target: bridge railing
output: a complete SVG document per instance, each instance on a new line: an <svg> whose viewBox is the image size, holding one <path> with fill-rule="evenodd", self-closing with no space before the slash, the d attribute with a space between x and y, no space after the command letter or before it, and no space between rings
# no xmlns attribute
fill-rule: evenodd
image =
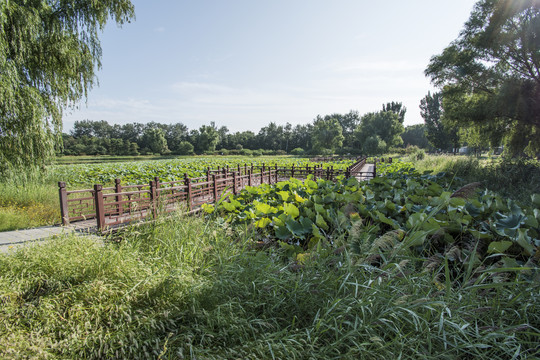
<svg viewBox="0 0 540 360"><path fill-rule="evenodd" d="M97 183L92 189L73 190L67 191L65 182L58 182L62 221L63 225L67 225L75 221L96 219L98 229L103 230L127 223L147 218L155 218L161 213L169 213L182 207L190 212L198 211L202 204L216 203L219 199L230 194L237 194L247 186L258 186L265 183L272 184L291 178L304 179L311 175L315 178L335 181L338 176L350 177L354 176L363 179L375 177L375 170L371 172L360 171L366 159L362 159L344 170L331 167L324 169L320 166L313 166L280 168L276 166L249 166L239 167L232 171L228 169L208 170L205 177L190 178L186 173L181 181L161 182L157 176L147 184L129 185L123 185L120 179L115 179L115 185L110 188Z"/></svg>

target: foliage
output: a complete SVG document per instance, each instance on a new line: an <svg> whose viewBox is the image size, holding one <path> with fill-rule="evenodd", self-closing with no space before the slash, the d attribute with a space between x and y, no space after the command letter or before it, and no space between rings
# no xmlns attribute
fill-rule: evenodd
<svg viewBox="0 0 540 360"><path fill-rule="evenodd" d="M540 149L540 108L537 100L540 95L540 43L537 38L540 28L540 8L536 0L515 1L511 0L481 0L476 5L458 38L449 45L442 53L432 58L426 72L433 82L443 90L445 117L449 121L465 126L483 126L483 130L491 130L492 143L500 139L502 130L511 155L525 151L530 155L536 154Z"/></svg>
<svg viewBox="0 0 540 360"><path fill-rule="evenodd" d="M383 140L381 139L379 135L373 135L365 139L362 143L362 150L364 154L369 155L379 155L385 153L386 149L388 148L387 143Z"/></svg>
<svg viewBox="0 0 540 360"><path fill-rule="evenodd" d="M144 132L142 140L143 152L149 152L156 154L165 154L170 152L167 146L167 142L165 138L165 134L163 130L158 128L148 128ZM148 151L144 151L145 148Z"/></svg>
<svg viewBox="0 0 540 360"><path fill-rule="evenodd" d="M6 172L8 167L23 168L38 168L54 155L55 144L60 142L62 111L67 106L72 106L86 94L95 82L95 69L100 67L101 48L97 33L104 28L107 21L110 17L120 25L134 16L134 8L129 0L85 1L35 1L11 0L0 2L0 173Z"/></svg>
<svg viewBox="0 0 540 360"><path fill-rule="evenodd" d="M403 141L403 145L407 147L408 146L415 146L426 149L430 147L429 141L426 136L426 128L425 124L416 124L405 127L404 132L400 135Z"/></svg>
<svg viewBox="0 0 540 360"><path fill-rule="evenodd" d="M389 111L390 111L398 115L399 122L403 125L404 123L404 118L406 113L406 109L401 102L395 102L393 101L386 104L387 105L383 104L382 112Z"/></svg>
<svg viewBox="0 0 540 360"><path fill-rule="evenodd" d="M457 180L442 173L435 175L419 175L410 164L398 162L381 165L378 172L385 175L360 184L355 178L341 179L336 182L310 179L303 182L293 179L286 182L254 188L248 187L237 196L231 196L229 200L219 204L216 209L211 205L205 207L208 212L221 214L231 224L250 223L260 230L261 238L268 237L280 240L281 246L298 261L322 245L343 243L356 249L371 265L371 255L383 256L380 261L399 255L426 258L433 256L446 257L457 270L466 267L480 277L484 269L513 268L523 267L521 275L539 279L540 273L535 270L529 273L528 269L537 267L534 257L540 245L540 194L533 194L532 199L533 207L521 207L513 201L505 199L490 191L477 191L475 186L466 191L462 189L453 193L448 191L450 186L457 187ZM453 251L452 259L447 258L449 251ZM383 246L380 241L392 241Z"/></svg>
<svg viewBox="0 0 540 360"><path fill-rule="evenodd" d="M310 258L302 265L284 262L278 251L253 250L252 233L248 228L231 228L219 221L208 221L198 218L176 217L171 220L142 226L122 234L119 242L102 243L91 237L65 237L37 246L29 246L9 255L0 255L0 357L11 359L37 358L66 359L108 359L112 358L157 359L358 359L403 358L452 359L465 358L486 359L533 358L538 356L539 304L538 287L531 284L503 281L497 284L474 283L451 289L440 289L430 273L413 270L404 259L382 269L355 263L355 256L345 252Z"/></svg>
<svg viewBox="0 0 540 360"><path fill-rule="evenodd" d="M425 160L414 163L419 170L430 173L445 172L459 177L468 182L476 182L481 181L489 189L504 194L509 198L517 200L521 203L527 205L532 206L530 195L532 193L540 193L540 163L534 160L514 159L502 158L486 160L467 156L426 156Z"/></svg>
<svg viewBox="0 0 540 360"><path fill-rule="evenodd" d="M57 165L50 168L50 177L58 181L64 181L70 186L88 186L92 184L112 184L115 178L120 178L124 184L142 184L147 183L155 177L159 177L161 181L175 181L182 180L185 174L192 178L204 177L208 169L214 170L228 166L232 172L239 167L264 165L269 166L291 167L293 164L297 167L314 166L308 159L297 158L263 157L257 159L244 157L190 157L192 158L141 161L135 162L87 164ZM344 169L351 164L352 160L341 160L324 164L325 168L331 166L337 169Z"/></svg>
<svg viewBox="0 0 540 360"><path fill-rule="evenodd" d="M214 151L218 143L219 139L219 133L218 133L214 123L212 122L210 126L204 125L200 127L198 134L196 137L196 144L198 152Z"/></svg>
<svg viewBox="0 0 540 360"><path fill-rule="evenodd" d="M430 91L420 102L421 115L425 123L425 135L431 145L436 149L447 150L459 147L459 141L458 130L456 126L453 126L443 120L443 110L442 95L439 91L432 95L431 95Z"/></svg>
<svg viewBox="0 0 540 360"><path fill-rule="evenodd" d="M313 132L313 149L318 152L324 149L333 150L342 146L344 138L342 134L342 129L337 119L330 118L326 119L319 117L314 121Z"/></svg>
<svg viewBox="0 0 540 360"><path fill-rule="evenodd" d="M361 122L356 131L356 138L360 145L363 151L370 151L364 148L367 139L372 138L377 141L371 140L368 146L369 149L380 149L380 153L386 151L388 147L401 145L403 142L400 136L404 129L397 114L392 111L382 111L374 113L368 113L361 118ZM373 148L372 143L377 144L377 146Z"/></svg>

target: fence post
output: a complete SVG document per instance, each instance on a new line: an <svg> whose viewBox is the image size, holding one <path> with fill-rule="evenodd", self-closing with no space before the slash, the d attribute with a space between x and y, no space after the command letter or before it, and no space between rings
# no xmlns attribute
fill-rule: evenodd
<svg viewBox="0 0 540 360"><path fill-rule="evenodd" d="M237 187L238 183L237 178L237 172L233 172L233 194L236 195L237 195Z"/></svg>
<svg viewBox="0 0 540 360"><path fill-rule="evenodd" d="M187 195L186 194L186 199L188 206L188 211L191 211L192 209L191 196L191 180L188 176L186 172L184 175L184 182L186 187L187 187L186 191Z"/></svg>
<svg viewBox="0 0 540 360"><path fill-rule="evenodd" d="M260 180L260 184L261 186L264 182L264 163L263 166L261 169L260 178L261 178Z"/></svg>
<svg viewBox="0 0 540 360"><path fill-rule="evenodd" d="M217 203L218 199L218 194L217 179L216 175L212 175L213 177L213 189L214 203Z"/></svg>
<svg viewBox="0 0 540 360"><path fill-rule="evenodd" d="M62 225L66 226L70 224L69 217L69 211L68 207L67 194L66 183L64 182L58 182L59 190L59 196L60 206L62 221Z"/></svg>
<svg viewBox="0 0 540 360"><path fill-rule="evenodd" d="M376 174L376 168L377 166L376 162L375 162L373 170L373 177L374 179L377 175Z"/></svg>
<svg viewBox="0 0 540 360"><path fill-rule="evenodd" d="M103 188L101 184L98 184L94 185L94 195L96 214L97 225L98 231L102 231L105 227L104 201L103 196L103 191L102 193Z"/></svg>
<svg viewBox="0 0 540 360"><path fill-rule="evenodd" d="M248 164L244 163L244 175L247 175L248 174L247 165Z"/></svg>
<svg viewBox="0 0 540 360"><path fill-rule="evenodd" d="M295 165L293 164L291 168L291 178L294 178L294 171Z"/></svg>
<svg viewBox="0 0 540 360"><path fill-rule="evenodd" d="M122 191L121 179L116 178L115 181L115 193L117 193L116 197L115 195L115 200L117 204L117 210L118 216L121 216L123 213L122 194L121 196L120 194Z"/></svg>
<svg viewBox="0 0 540 360"><path fill-rule="evenodd" d="M252 186L252 171L250 168L248 171L248 186Z"/></svg>
<svg viewBox="0 0 540 360"><path fill-rule="evenodd" d="M149 182L150 190L150 196L152 211L152 217L155 219L157 216L157 199L156 184L155 180L153 180Z"/></svg>
<svg viewBox="0 0 540 360"><path fill-rule="evenodd" d="M275 183L279 182L278 181L278 166L279 165L275 164Z"/></svg>

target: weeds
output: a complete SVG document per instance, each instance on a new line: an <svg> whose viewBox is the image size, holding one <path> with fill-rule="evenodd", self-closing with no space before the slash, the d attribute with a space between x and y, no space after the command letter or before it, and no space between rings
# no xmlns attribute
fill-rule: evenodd
<svg viewBox="0 0 540 360"><path fill-rule="evenodd" d="M23 249L11 255L0 257L0 358L59 358L264 359L342 359L420 358L441 359L469 358L500 359L538 356L540 318L538 288L530 284L511 283L481 287L476 284L440 289L434 284L431 272L411 272L404 258L392 258L393 265L382 269L356 263L354 255L345 252L309 261L300 269L291 267L279 250L271 249L264 251L250 250L251 235L249 227L229 228L223 222L178 216L172 219L134 228L123 233L121 242L107 242L103 245L91 238L67 237Z"/></svg>

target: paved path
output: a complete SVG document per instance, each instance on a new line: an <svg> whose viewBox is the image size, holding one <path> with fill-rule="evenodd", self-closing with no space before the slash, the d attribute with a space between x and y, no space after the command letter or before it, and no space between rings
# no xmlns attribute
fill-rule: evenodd
<svg viewBox="0 0 540 360"><path fill-rule="evenodd" d="M374 164L370 164L366 163L361 169L360 172L364 173L368 172L372 174L374 170ZM363 181L363 180L367 180L373 178L369 175L361 175L356 177L358 178L356 179Z"/></svg>
<svg viewBox="0 0 540 360"><path fill-rule="evenodd" d="M72 233L85 234L90 234L95 233L95 221L83 221L67 226L49 226L23 230L0 232L0 252L8 252L11 250L30 242L51 238L53 238Z"/></svg>

